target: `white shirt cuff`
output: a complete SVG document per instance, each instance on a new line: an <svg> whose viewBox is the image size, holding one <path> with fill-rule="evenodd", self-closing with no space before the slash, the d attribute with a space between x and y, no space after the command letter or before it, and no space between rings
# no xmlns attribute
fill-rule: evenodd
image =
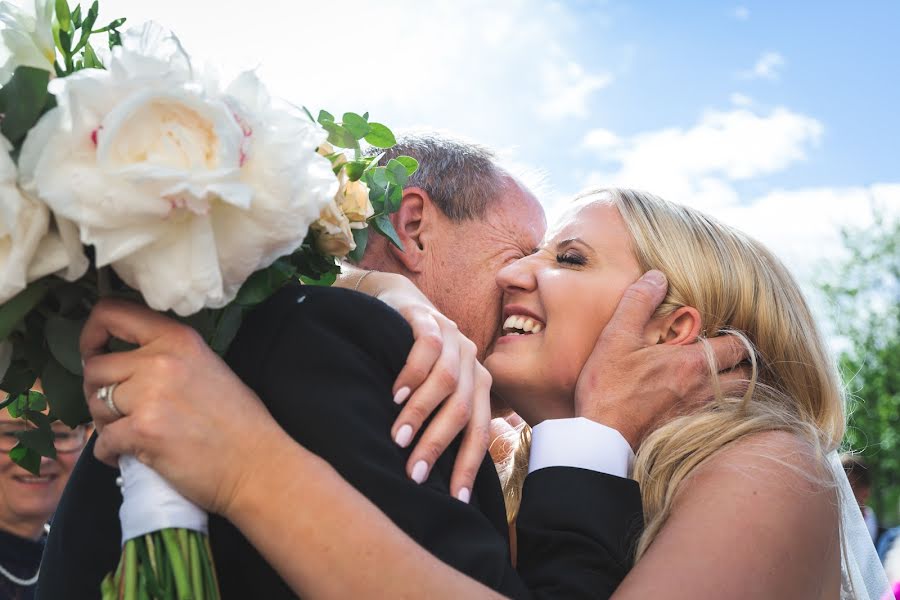
<svg viewBox="0 0 900 600"><path fill-rule="evenodd" d="M635 456L630 445L617 430L583 417L546 420L533 427L529 465L529 474L540 469L550 467L576 467L625 478L630 476Z"/></svg>

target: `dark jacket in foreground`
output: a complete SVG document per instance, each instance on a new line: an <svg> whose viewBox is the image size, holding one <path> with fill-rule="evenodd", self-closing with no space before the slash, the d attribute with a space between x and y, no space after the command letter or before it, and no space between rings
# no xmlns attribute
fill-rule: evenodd
<svg viewBox="0 0 900 600"><path fill-rule="evenodd" d="M469 506L450 497L449 481L459 441L438 461L425 484L417 485L404 473L409 451L395 446L389 432L400 408L392 402L391 388L413 342L409 327L398 314L380 302L357 293L338 289L292 286L284 289L247 317L226 358L233 371L261 397L278 423L302 445L324 458L411 537L443 561L508 596L516 598L607 598L627 573L631 545L640 526L641 506L637 485L632 481L574 468L546 468L528 476L518 522L518 571L510 565L504 506L497 474L488 456L482 464ZM37 597L42 600L99 598L100 580L117 565L120 552L119 491L114 482L118 472L94 459L91 443L78 462L53 521L41 571ZM210 538L224 599L294 599L294 594L235 528L222 518L211 515ZM260 457L259 469L271 468L281 477L291 477Z"/></svg>

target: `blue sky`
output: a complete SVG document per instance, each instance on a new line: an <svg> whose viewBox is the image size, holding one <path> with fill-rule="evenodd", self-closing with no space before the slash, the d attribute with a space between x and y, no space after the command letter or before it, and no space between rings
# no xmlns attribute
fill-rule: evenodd
<svg viewBox="0 0 900 600"><path fill-rule="evenodd" d="M511 163L545 172L547 185L540 195L552 214L575 192L589 186L617 184L637 186L700 208L759 237L785 259L807 288L818 265L838 255L838 226L870 224L872 204L900 215L900 4L894 0L765 2L666 2L506 0L345 0L339 3L303 0L204 1L166 0L102 0L103 18L127 16L133 24L151 18L173 29L198 61L207 59L225 74L254 66L274 94L314 109L365 111L394 128L421 127L447 130L501 149Z"/></svg>

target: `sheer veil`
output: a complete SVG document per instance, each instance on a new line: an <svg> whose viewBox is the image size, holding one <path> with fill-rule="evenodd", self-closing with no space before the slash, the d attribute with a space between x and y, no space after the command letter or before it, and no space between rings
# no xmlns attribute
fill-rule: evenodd
<svg viewBox="0 0 900 600"><path fill-rule="evenodd" d="M841 514L842 571L842 583L841 600L880 600L889 588L889 582L879 559L843 468L837 451L829 456L832 470L838 489Z"/></svg>

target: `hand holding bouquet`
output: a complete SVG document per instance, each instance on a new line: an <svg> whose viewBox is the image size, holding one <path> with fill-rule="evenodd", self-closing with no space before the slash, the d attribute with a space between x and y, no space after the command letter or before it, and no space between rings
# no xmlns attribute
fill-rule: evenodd
<svg viewBox="0 0 900 600"><path fill-rule="evenodd" d="M399 245L388 215L399 208L403 184L418 164L406 156L378 166L379 156L363 157L360 142L387 149L395 143L389 128L350 112L339 121L323 110L315 121L309 112L272 99L254 73L247 71L225 85L195 66L175 35L153 24L119 34L124 18L97 29L98 3L71 11L65 0L36 0L34 17L0 2L0 19L8 26L0 34L11 52L0 74L10 76L0 90L0 218L0 384L28 426L10 456L24 467L37 473L41 456L54 456L51 423L58 418L73 427L89 419L82 392L78 335L91 308L102 295L141 301L157 311L170 311L195 327L213 349L222 355L239 328L243 314L292 279L327 285L334 281L340 256L362 256L370 225ZM216 598L215 576L205 536L205 515L169 488L162 479L131 457L123 457L123 561L104 585L104 597ZM51 413L44 416L27 392L38 376L42 379ZM177 507L148 520L146 507L161 503ZM107 52L91 45L104 33Z"/></svg>

